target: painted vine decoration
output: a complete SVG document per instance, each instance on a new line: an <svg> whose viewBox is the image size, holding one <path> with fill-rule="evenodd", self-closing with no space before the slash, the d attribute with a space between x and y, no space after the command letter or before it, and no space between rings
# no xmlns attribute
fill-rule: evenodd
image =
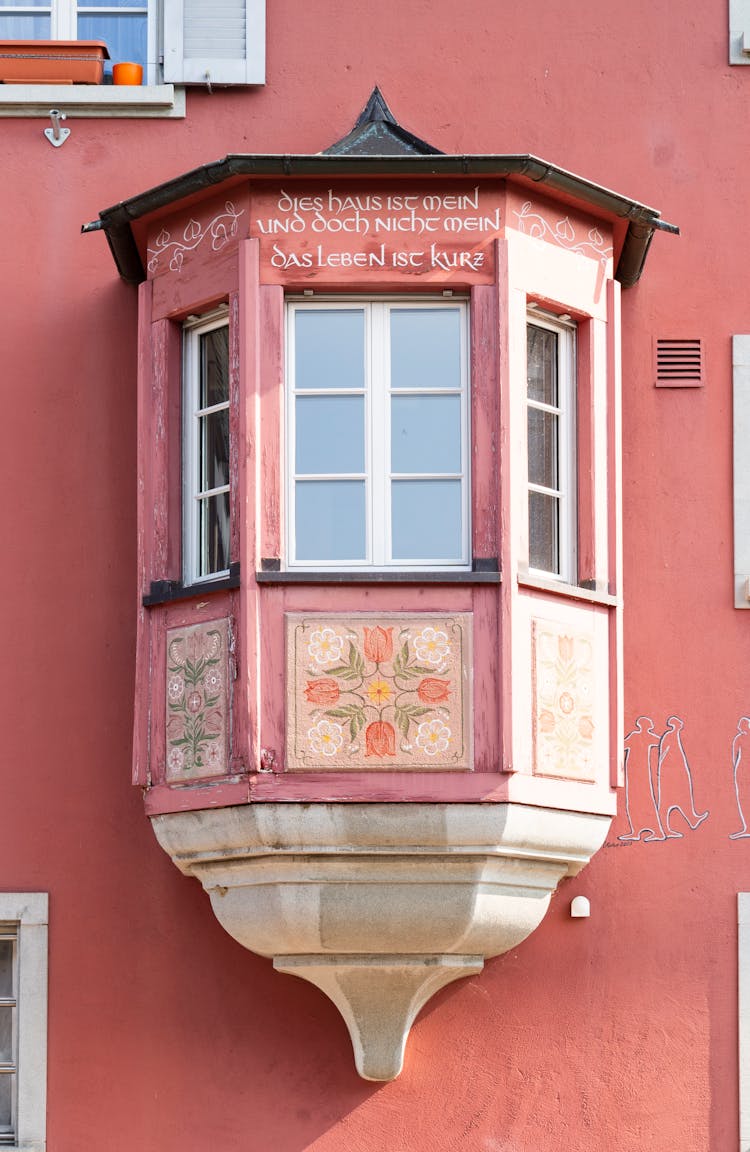
<svg viewBox="0 0 750 1152"><path fill-rule="evenodd" d="M306 734L314 754L332 759L342 750L348 733L350 756L361 752L360 737L364 734L364 757L383 760L397 755L397 731L400 736L399 752L409 754L416 748L429 759L444 757L454 736L446 720L452 715L445 705L454 686L439 674L446 672L452 649L446 632L428 625L415 635L407 628L401 628L394 642L394 627L377 626L364 628L361 649L356 636L343 637L327 626L311 633L308 647L312 670L326 673L306 681L305 694L308 703L320 706L320 716Z"/></svg>
<svg viewBox="0 0 750 1152"><path fill-rule="evenodd" d="M167 769L172 776L181 772L222 770L224 763L223 734L224 722L223 708L222 632L213 629L191 637L180 636L170 641L168 647L167 699L168 711L167 736L168 740Z"/></svg>

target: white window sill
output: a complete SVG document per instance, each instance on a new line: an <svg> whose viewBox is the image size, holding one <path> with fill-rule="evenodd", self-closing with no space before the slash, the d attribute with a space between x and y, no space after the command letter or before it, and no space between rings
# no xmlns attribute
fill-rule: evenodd
<svg viewBox="0 0 750 1152"><path fill-rule="evenodd" d="M185 89L170 84L135 86L114 85L0 84L0 117L48 117L51 109L60 109L68 118L87 117L130 117L154 117L185 118Z"/></svg>

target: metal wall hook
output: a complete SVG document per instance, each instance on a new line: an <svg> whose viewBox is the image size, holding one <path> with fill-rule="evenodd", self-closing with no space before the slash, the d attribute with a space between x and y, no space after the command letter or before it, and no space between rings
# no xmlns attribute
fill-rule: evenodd
<svg viewBox="0 0 750 1152"><path fill-rule="evenodd" d="M51 109L49 114L52 126L44 129L44 134L54 147L59 147L63 144L70 134L70 129L61 126L61 121L66 120L66 114L57 109Z"/></svg>

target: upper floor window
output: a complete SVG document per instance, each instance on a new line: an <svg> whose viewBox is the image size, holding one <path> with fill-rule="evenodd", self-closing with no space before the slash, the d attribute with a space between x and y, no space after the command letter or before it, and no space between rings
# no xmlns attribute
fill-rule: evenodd
<svg viewBox="0 0 750 1152"><path fill-rule="evenodd" d="M107 45L111 59L105 63L105 69L111 73L112 64L121 61L133 61L144 66L144 82L151 84L261 84L265 82L265 0L224 0L220 6L209 0L101 0L30 0L23 4L0 1L0 40L103 40Z"/></svg>
<svg viewBox="0 0 750 1152"><path fill-rule="evenodd" d="M105 61L105 73L111 73L112 61L133 61L146 67L148 36L148 0L48 0L30 0L25 4L3 4L0 14L0 39L77 40L102 40L106 42L112 60Z"/></svg>
<svg viewBox="0 0 750 1152"><path fill-rule="evenodd" d="M288 511L288 564L306 568L439 569L469 568L468 305L458 300L289 302L287 327L288 399L287 407Z"/></svg>
<svg viewBox="0 0 750 1152"><path fill-rule="evenodd" d="M569 582L575 582L576 568L575 494L576 490L575 439L575 328L557 318L534 315L527 325L527 408L529 568Z"/></svg>
<svg viewBox="0 0 750 1152"><path fill-rule="evenodd" d="M227 575L229 568L230 487L229 482L229 357L227 317L223 314L186 327L184 337L183 402L184 424L183 458L183 579L186 584Z"/></svg>
<svg viewBox="0 0 750 1152"><path fill-rule="evenodd" d="M47 946L48 900L46 893L0 893L0 1147L21 1148L42 1151L45 1137L46 1089Z"/></svg>

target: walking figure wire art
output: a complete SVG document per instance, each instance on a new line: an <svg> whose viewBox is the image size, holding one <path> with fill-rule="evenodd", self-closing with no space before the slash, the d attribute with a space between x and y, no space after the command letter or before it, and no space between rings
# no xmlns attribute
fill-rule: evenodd
<svg viewBox="0 0 750 1152"><path fill-rule="evenodd" d="M623 841L646 841L661 840L665 838L659 817L654 788L655 782L655 771L653 763L653 753L658 747L659 739L653 727L653 721L648 716L639 716L636 721L634 729L624 739L625 753L624 763L625 773L625 809L629 824L629 830L617 838Z"/></svg>
<svg viewBox="0 0 750 1152"><path fill-rule="evenodd" d="M673 827L673 816L680 815L691 830L695 830L709 815L709 810L698 814L695 807L692 775L681 735L685 723L674 714L667 719L665 731L658 737L651 717L643 715L637 718L634 729L625 736L625 808L630 828L617 839L628 842L633 841L651 842L683 837L683 833Z"/></svg>
<svg viewBox="0 0 750 1152"><path fill-rule="evenodd" d="M738 722L737 731L732 743L733 780L738 813L742 826L740 830L731 834L729 838L733 840L750 837L744 812L741 793L747 786L748 782L747 777L750 766L750 717L742 716ZM741 765L744 758L744 768L741 773Z"/></svg>

